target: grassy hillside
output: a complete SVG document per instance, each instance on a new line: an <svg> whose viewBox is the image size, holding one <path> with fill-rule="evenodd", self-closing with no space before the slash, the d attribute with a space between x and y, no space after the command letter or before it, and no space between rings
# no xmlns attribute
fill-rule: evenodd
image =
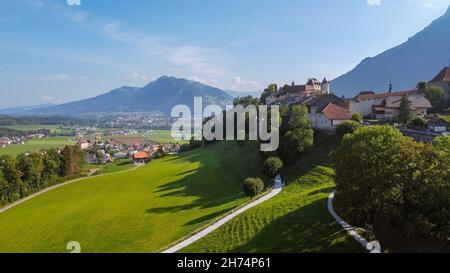
<svg viewBox="0 0 450 273"><path fill-rule="evenodd" d="M69 140L69 137L56 137L54 138L49 138L33 139L28 141L23 145L7 145L6 148L0 148L0 155L5 155L5 154L14 156L22 153L29 152L36 152L42 150L47 150L53 148L63 147L67 145L75 145L75 140Z"/></svg>
<svg viewBox="0 0 450 273"><path fill-rule="evenodd" d="M279 195L263 204L248 211L223 226L203 239L182 250L182 252L261 252L265 253L278 252L290 253L305 252L359 252L364 250L336 224L327 209L327 198L334 186L333 177L333 171L328 165L327 161L329 152L334 143L333 139L327 138L315 144L316 148L309 154L305 156L293 166L284 174L283 179L288 185Z"/></svg>
<svg viewBox="0 0 450 273"><path fill-rule="evenodd" d="M207 148L155 161L146 166L133 171L90 178L64 186L39 196L12 209L0 214L0 252L66 252L66 244L70 241L81 242L82 252L155 252L204 225L213 219L248 200L241 192L240 184L243 178L259 173L258 145L252 145L242 148L231 142L223 142Z"/></svg>

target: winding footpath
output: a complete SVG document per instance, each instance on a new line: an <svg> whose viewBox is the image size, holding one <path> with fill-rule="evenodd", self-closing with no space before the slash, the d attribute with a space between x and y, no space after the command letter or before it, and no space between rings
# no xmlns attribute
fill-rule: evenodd
<svg viewBox="0 0 450 273"><path fill-rule="evenodd" d="M333 205L333 201L335 196L335 192L334 192L332 193L331 193L328 199L328 209L331 215L333 216L337 223L341 225L345 231L359 243L367 250L371 253L381 253L381 247L379 243L380 242L375 241L369 242L358 233L356 228L350 225L341 218L336 212Z"/></svg>
<svg viewBox="0 0 450 273"><path fill-rule="evenodd" d="M45 193L53 190L60 187L80 181L88 179L92 177L95 172L94 172L89 175L85 177L83 177L65 182L46 188L40 191L30 195L17 201L0 208L0 213L2 213L27 201ZM96 177L105 176L127 172L133 171L140 167L138 165L137 167L127 170L111 173L96 176ZM98 169L95 170L98 171Z"/></svg>
<svg viewBox="0 0 450 273"><path fill-rule="evenodd" d="M199 240L212 232L218 228L249 209L258 205L270 199L279 194L282 190L283 186L282 181L280 176L276 176L274 187L271 192L263 196L262 197L251 202L241 208L234 211L204 229L172 247L162 252L163 253L175 253L193 243Z"/></svg>

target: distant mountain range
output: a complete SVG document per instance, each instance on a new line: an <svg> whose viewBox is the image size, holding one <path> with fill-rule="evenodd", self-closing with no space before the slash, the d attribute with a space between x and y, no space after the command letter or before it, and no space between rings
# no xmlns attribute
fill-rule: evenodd
<svg viewBox="0 0 450 273"><path fill-rule="evenodd" d="M222 106L228 105L232 103L234 97L219 89L197 82L173 77L163 76L158 79L141 88L137 87L124 86L93 98L57 105L28 109L13 113L17 115L62 116L85 117L96 117L110 115L120 113L152 113L157 114L170 115L173 106L181 104L189 106L193 110L194 97L202 97L204 106L211 104L216 104Z"/></svg>
<svg viewBox="0 0 450 273"><path fill-rule="evenodd" d="M44 108L54 106L57 104L46 103L48 104L43 104L31 106L14 107L2 109L0 109L0 114L9 115L14 115L22 113L36 109Z"/></svg>
<svg viewBox="0 0 450 273"><path fill-rule="evenodd" d="M411 38L406 42L398 46L388 50L372 58L366 58L358 65L354 69L332 81L332 89L336 94L348 97L352 97L360 91L386 91L391 80L395 90L407 89L414 88L418 82L423 80L428 81L441 71L444 66L449 65L450 57L450 7L446 14L434 21L426 28Z"/></svg>

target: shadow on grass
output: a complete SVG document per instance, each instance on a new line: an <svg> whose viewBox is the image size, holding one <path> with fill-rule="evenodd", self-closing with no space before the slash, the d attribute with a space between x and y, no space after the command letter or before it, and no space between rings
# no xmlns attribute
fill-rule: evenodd
<svg viewBox="0 0 450 273"><path fill-rule="evenodd" d="M186 224L189 225L200 223L213 219L240 205L237 201L246 197L241 190L241 181L250 176L258 176L260 171L259 162L254 158L259 158L258 150L253 148L257 147L250 146L243 149L234 143L226 142L215 144L205 149L200 149L180 155L165 159L164 160L178 164L177 159L181 162L197 163L201 166L194 170L182 171L176 175L179 179L159 186L155 191L159 194L158 198L177 197L191 197L192 201L188 204L179 204L171 206L147 208L146 212L159 214L179 212L196 208L203 209L207 209L217 207L219 211L196 219Z"/></svg>
<svg viewBox="0 0 450 273"><path fill-rule="evenodd" d="M363 249L355 242L346 242L352 239L346 236L344 231L335 223L331 216L327 214L326 202L326 198L322 198L270 222L267 226L256 234L252 239L244 245L235 248L230 251L232 253L243 253L247 252L268 253L278 252L283 253L322 252L326 253L343 252L362 252Z"/></svg>

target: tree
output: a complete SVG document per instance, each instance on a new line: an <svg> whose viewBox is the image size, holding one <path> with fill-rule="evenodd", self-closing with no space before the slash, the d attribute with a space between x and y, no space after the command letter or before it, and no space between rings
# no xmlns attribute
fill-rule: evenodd
<svg viewBox="0 0 450 273"><path fill-rule="evenodd" d="M444 98L444 92L442 88L437 86L431 86L426 89L426 96L428 100L429 100L433 107L431 112L439 112L443 110L446 106L447 103Z"/></svg>
<svg viewBox="0 0 450 273"><path fill-rule="evenodd" d="M428 144L418 143L409 138L404 136L395 128L388 126L362 127L352 134L345 135L340 145L332 155L332 160L336 173L335 177L337 194L335 205L343 216L357 225L371 224L376 237L382 240L385 245L394 247L399 240L413 242L415 238L447 241L450 232L448 225L450 215L448 208L450 204L450 171L448 167L450 151L450 138L438 138L433 146Z"/></svg>
<svg viewBox="0 0 450 273"><path fill-rule="evenodd" d="M362 123L361 122L363 119L362 115L360 113L354 112L356 113L353 113L351 120L352 120L358 123Z"/></svg>
<svg viewBox="0 0 450 273"><path fill-rule="evenodd" d="M48 150L43 159L45 168L44 167L43 178L46 181L51 181L55 179L60 175L61 175L62 159L61 154L59 154L55 149L52 149Z"/></svg>
<svg viewBox="0 0 450 273"><path fill-rule="evenodd" d="M260 194L264 189L264 185L263 181L259 178L247 178L243 183L243 190L247 196L252 197L254 197Z"/></svg>
<svg viewBox="0 0 450 273"><path fill-rule="evenodd" d="M82 165L84 162L84 152L77 146L65 146L62 152L62 172L64 176L76 176L80 174L81 173Z"/></svg>
<svg viewBox="0 0 450 273"><path fill-rule="evenodd" d="M22 179L28 186L33 192L43 187L43 182L42 175L44 171L45 166L44 165L43 156L38 153L32 153L28 155L23 155L19 157L19 166L22 173L23 174Z"/></svg>
<svg viewBox="0 0 450 273"><path fill-rule="evenodd" d="M418 89L427 89L428 83L425 81L420 81L419 83L418 81L417 88Z"/></svg>
<svg viewBox="0 0 450 273"><path fill-rule="evenodd" d="M428 123L426 119L422 117L418 117L413 120L412 120L411 124L416 128L421 129L426 128Z"/></svg>
<svg viewBox="0 0 450 273"><path fill-rule="evenodd" d="M359 123L355 121L345 121L337 126L336 130L336 134L342 137L347 134L350 134L357 130L357 129L361 127Z"/></svg>
<svg viewBox="0 0 450 273"><path fill-rule="evenodd" d="M278 89L277 85L275 84L270 84L263 92L261 96L260 101L262 104L266 104L266 98L276 93Z"/></svg>
<svg viewBox="0 0 450 273"><path fill-rule="evenodd" d="M277 157L271 157L266 160L263 165L263 172L266 177L272 179L279 175L283 167L283 163L281 159Z"/></svg>
<svg viewBox="0 0 450 273"><path fill-rule="evenodd" d="M403 95L401 101L399 108L398 119L401 123L406 124L412 119L413 115L411 108L411 103L409 99L406 95Z"/></svg>
<svg viewBox="0 0 450 273"><path fill-rule="evenodd" d="M22 173L19 168L17 160L11 156L7 155L0 157L0 169L3 173L4 178L8 181L7 196L9 203L16 200L27 195L28 189L26 185L22 180Z"/></svg>
<svg viewBox="0 0 450 273"><path fill-rule="evenodd" d="M255 106L259 105L260 101L259 99L252 96L245 96L243 97L238 97L234 99L233 104L235 106L242 105L240 106L246 107L250 105L255 105Z"/></svg>
<svg viewBox="0 0 450 273"><path fill-rule="evenodd" d="M5 204L8 203L8 182L4 176L3 172L0 168L0 206Z"/></svg>
<svg viewBox="0 0 450 273"><path fill-rule="evenodd" d="M290 119L287 123L286 128L290 131L287 131L281 139L280 146L278 152L280 156L284 163L289 164L294 163L302 153L306 151L313 146L314 140L314 132L311 126L311 122L308 117L307 107L301 106L294 106L291 111Z"/></svg>

